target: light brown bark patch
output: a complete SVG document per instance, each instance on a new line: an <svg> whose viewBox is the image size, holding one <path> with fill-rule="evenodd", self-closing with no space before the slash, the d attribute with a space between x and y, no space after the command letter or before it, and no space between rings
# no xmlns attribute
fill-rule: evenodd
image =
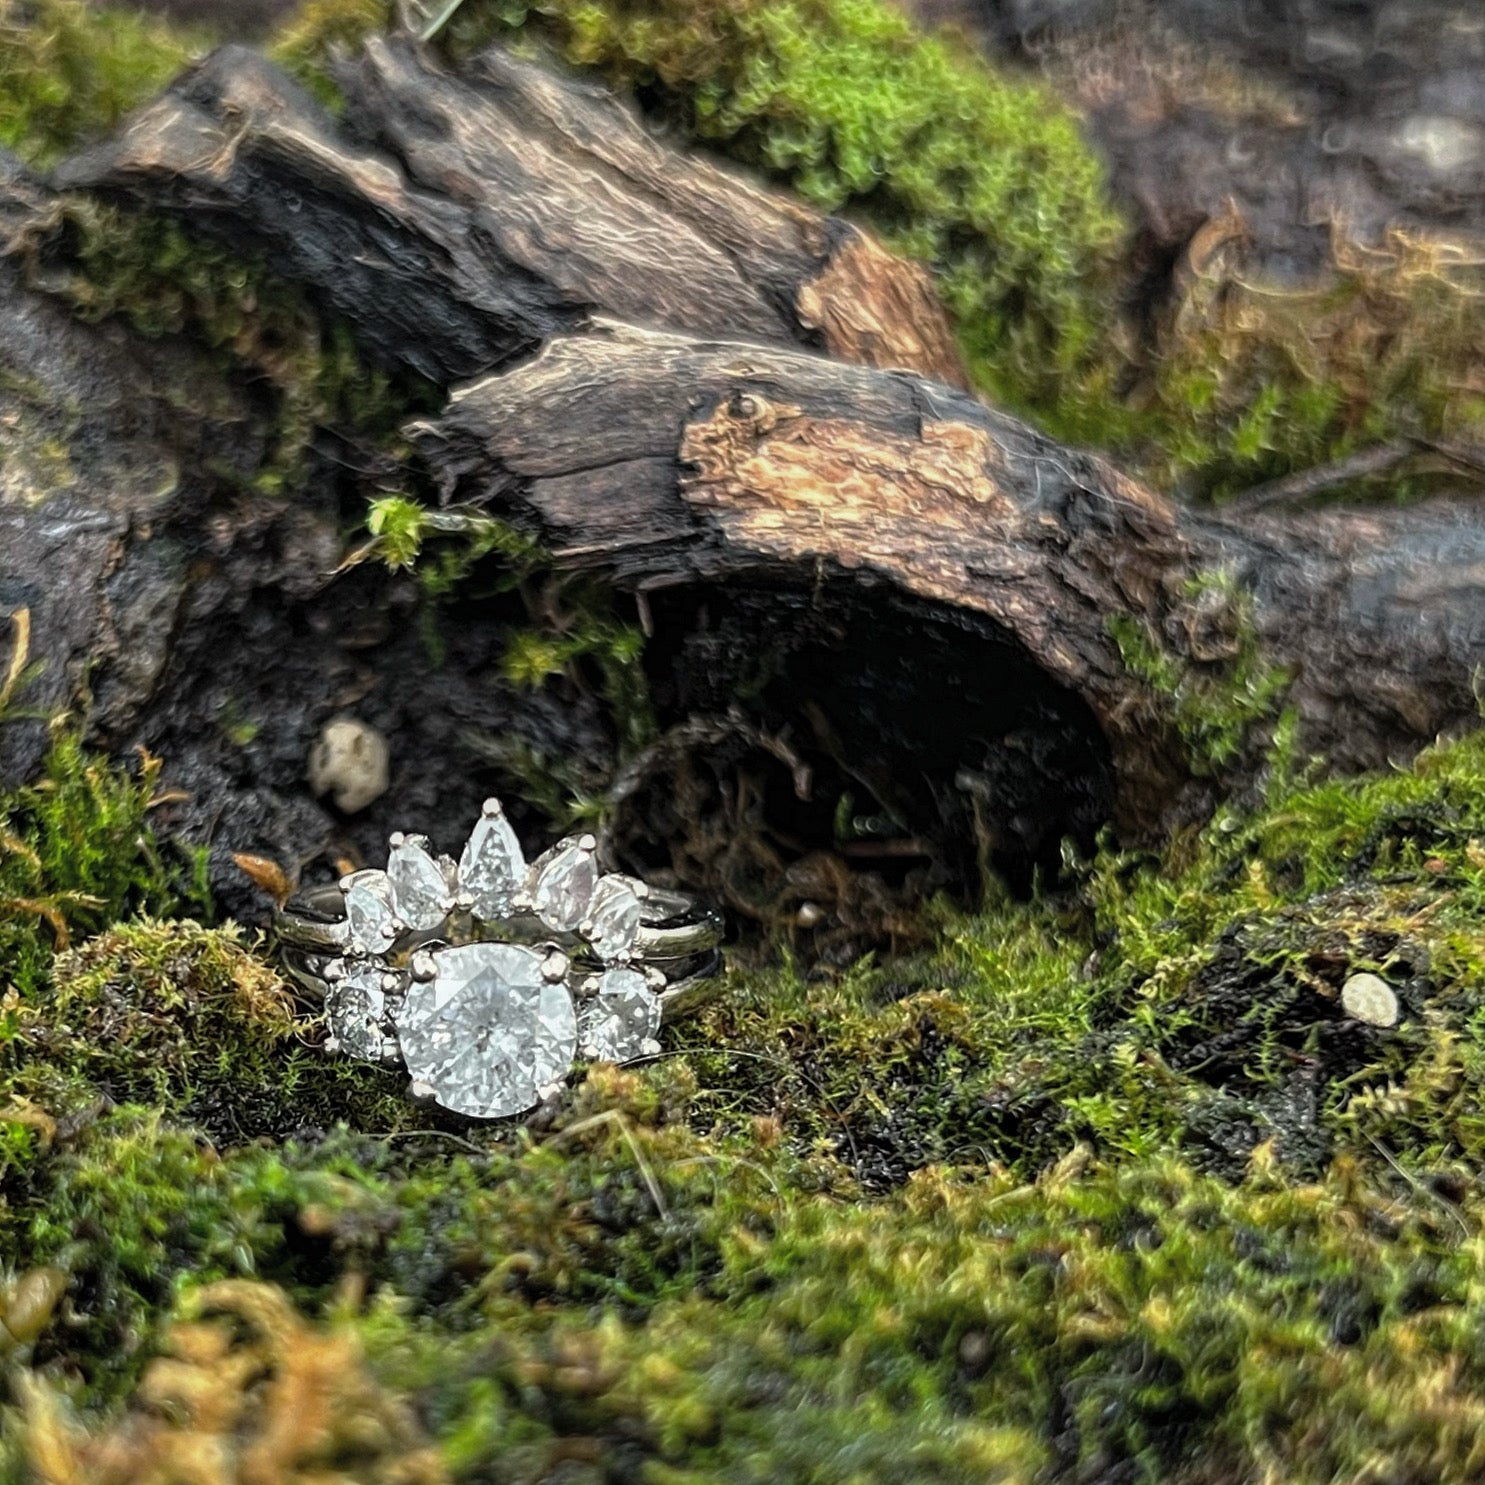
<svg viewBox="0 0 1485 1485"><path fill-rule="evenodd" d="M818 275L800 287L795 310L801 325L822 331L827 351L835 357L880 369L906 369L965 390L970 385L950 324L927 270L892 255L866 234L856 232L833 252Z"/></svg>

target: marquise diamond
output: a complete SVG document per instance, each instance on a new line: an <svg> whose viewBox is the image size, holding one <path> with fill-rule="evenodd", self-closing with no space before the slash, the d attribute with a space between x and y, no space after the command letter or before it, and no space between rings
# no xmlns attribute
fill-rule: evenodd
<svg viewBox="0 0 1485 1485"><path fill-rule="evenodd" d="M436 970L433 980L413 983L395 1016L398 1039L411 1079L428 1088L444 1108L475 1118L503 1118L528 1110L567 1074L576 1051L577 1023L571 995L564 983L551 983L543 976L544 953L523 946L481 943L439 950L433 957Z"/></svg>
<svg viewBox="0 0 1485 1485"><path fill-rule="evenodd" d="M612 968L600 976L597 994L581 1004L578 1014L578 1042L582 1055L597 1060L622 1063L659 1052L659 1044L655 1039L661 1020L661 1004L641 973L630 969Z"/></svg>

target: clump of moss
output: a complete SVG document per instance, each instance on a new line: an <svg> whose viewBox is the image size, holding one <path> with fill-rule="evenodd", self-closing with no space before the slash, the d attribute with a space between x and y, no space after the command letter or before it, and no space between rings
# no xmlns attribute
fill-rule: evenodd
<svg viewBox="0 0 1485 1485"><path fill-rule="evenodd" d="M142 752L135 768L120 768L87 752L74 731L60 730L38 781L0 798L0 957L7 985L26 1000L43 985L54 952L131 912L143 911L207 910L203 858L173 856L155 840L148 818L162 761Z"/></svg>
<svg viewBox="0 0 1485 1485"><path fill-rule="evenodd" d="M58 1397L36 1385L25 1394L28 1453L42 1481L121 1485L142 1480L196 1478L203 1456L217 1462L224 1478L267 1479L291 1484L353 1478L374 1485L436 1485L447 1478L406 1403L389 1395L366 1373L355 1337L345 1324L328 1329L306 1325L282 1292L269 1285L224 1280L193 1291L186 1314L174 1322L136 1390L136 1408L104 1437L88 1438L70 1420Z"/></svg>
<svg viewBox="0 0 1485 1485"><path fill-rule="evenodd" d="M323 319L305 289L274 276L262 259L189 232L168 217L129 213L75 196L32 224L13 244L37 286L63 297L84 320L97 321L118 316L146 337L185 336L215 352L223 371L269 390L277 403L269 423L271 439L255 479L259 488L277 493L304 478L310 444L318 430L329 428L371 450L395 451L401 426L412 412L433 406L433 390L409 373L393 375L372 368L359 354L345 324Z"/></svg>
<svg viewBox="0 0 1485 1485"><path fill-rule="evenodd" d="M331 109L340 103L340 93L327 73L325 63L339 49L351 47L370 34L390 29L396 18L392 0L305 0L273 41L272 56Z"/></svg>
<svg viewBox="0 0 1485 1485"><path fill-rule="evenodd" d="M1196 777L1219 777L1239 756L1258 766L1262 758L1253 756L1261 742L1283 742L1289 728L1280 711L1291 678L1285 670L1268 662L1254 624L1252 597L1227 572L1213 571L1186 580L1180 595L1180 611L1172 621L1185 629L1185 655L1175 656L1154 629L1125 615L1111 616L1108 626L1126 668L1149 688L1151 705L1182 741L1191 771Z"/></svg>
<svg viewBox="0 0 1485 1485"><path fill-rule="evenodd" d="M298 1030L292 996L277 975L247 947L235 924L212 930L191 922L159 922L141 919L116 925L59 957L52 968L51 985L22 1010L19 1033L36 1070L60 1069L116 1102L145 1104L181 1112L200 1121L227 1100L280 1082L283 1043Z"/></svg>
<svg viewBox="0 0 1485 1485"><path fill-rule="evenodd" d="M1184 275L1178 304L1167 320L1153 355L1137 443L1150 476L1198 498L1220 498L1302 470L1325 466L1370 448L1402 440L1416 441L1419 456L1384 467L1379 476L1334 484L1326 494L1418 494L1469 467L1470 449L1485 434L1485 384L1479 375L1479 347L1485 326L1478 255L1464 245L1394 232L1385 245L1367 249L1335 234L1333 266L1311 283L1279 284L1246 272L1241 237L1234 236Z"/></svg>
<svg viewBox="0 0 1485 1485"><path fill-rule="evenodd" d="M78 144L110 130L127 112L157 92L187 65L194 53L193 37L132 10L88 4L85 0L0 0L0 144L37 163L47 163Z"/></svg>

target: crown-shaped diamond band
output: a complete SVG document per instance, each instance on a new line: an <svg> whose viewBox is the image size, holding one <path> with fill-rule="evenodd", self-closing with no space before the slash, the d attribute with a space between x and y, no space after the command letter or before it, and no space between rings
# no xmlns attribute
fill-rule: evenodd
<svg viewBox="0 0 1485 1485"><path fill-rule="evenodd" d="M329 1051L385 1065L407 1067L411 1094L472 1118L499 1118L523 1113L557 1090L576 1058L624 1063L656 1054L659 1024L709 999L720 964L720 915L685 894L655 889L625 875L601 873L592 835L567 838L529 864L498 800L488 799L458 861L435 855L425 836L394 834L385 870L363 870L292 899L274 918L285 969L325 1006Z"/></svg>

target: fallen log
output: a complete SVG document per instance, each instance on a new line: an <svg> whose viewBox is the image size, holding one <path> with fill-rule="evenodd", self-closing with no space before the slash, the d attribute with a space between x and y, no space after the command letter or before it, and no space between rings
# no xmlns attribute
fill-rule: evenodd
<svg viewBox="0 0 1485 1485"><path fill-rule="evenodd" d="M1475 674L1485 652L1485 515L1469 500L1405 509L1273 513L1244 524L1172 506L1089 453L1070 450L965 395L908 373L875 371L789 350L713 342L607 322L586 335L558 338L529 362L457 390L443 415L420 426L421 448L451 500L491 504L527 525L566 567L599 572L646 603L680 711L747 693L780 725L805 702L825 708L830 733L885 804L899 804L917 825L945 827L954 786L991 802L1005 850L1046 862L1063 834L1085 839L1109 815L1136 836L1157 832L1209 805L1213 787L1180 739L1179 715L1128 653L1132 631L1179 673L1220 675L1247 642L1288 673L1286 699L1300 717L1302 746L1348 769L1383 766L1444 731L1476 724ZM1252 751L1235 760L1226 787L1259 761Z"/></svg>
<svg viewBox="0 0 1485 1485"><path fill-rule="evenodd" d="M283 72L247 48L222 48L133 117L117 137L62 164L54 178L59 187L108 191L150 208L177 210L196 227L267 253L280 274L317 285L330 305L355 323L365 352L445 385L507 363L600 311L632 321L766 342L804 344L872 366L907 366L956 385L965 379L951 330L926 272L887 253L863 232L707 163L663 147L607 92L492 50L455 77L407 41L375 39L338 73L347 111L338 123Z"/></svg>
<svg viewBox="0 0 1485 1485"><path fill-rule="evenodd" d="M761 803L739 789L730 809L773 812L781 851L748 869L783 871L789 856L840 845L841 811L881 816L852 848L933 860L967 881L976 849L1022 880L1112 819L1133 839L1194 819L1259 772L1281 689L1300 722L1300 745L1345 769L1378 767L1478 718L1473 680L1485 634L1485 521L1468 500L1381 511L1267 512L1244 519L1178 509L1089 453L1063 447L953 387L960 369L923 276L856 233L656 144L603 94L493 53L456 78L404 43L377 42L341 71L348 111L337 124L266 62L240 50L217 53L106 144L65 164L57 180L177 213L194 226L263 249L277 273L308 284L351 323L368 354L454 387L445 413L417 428L421 456L451 501L489 505L541 537L561 569L596 573L631 595L652 636L645 660L661 717L736 750L762 738L780 787ZM394 693L407 656L382 662L384 728L404 757L403 808L424 778L468 775L467 761L428 703L412 708ZM144 737L180 741L208 703L212 641L177 669L178 722ZM681 806L630 767L624 796L658 840L682 833ZM458 705L473 708L497 644L498 623L463 655ZM330 672L312 658L294 684L296 717L330 710ZM296 621L277 618L264 631L280 644ZM286 750L270 773L285 788ZM465 807L445 788L436 808Z"/></svg>

